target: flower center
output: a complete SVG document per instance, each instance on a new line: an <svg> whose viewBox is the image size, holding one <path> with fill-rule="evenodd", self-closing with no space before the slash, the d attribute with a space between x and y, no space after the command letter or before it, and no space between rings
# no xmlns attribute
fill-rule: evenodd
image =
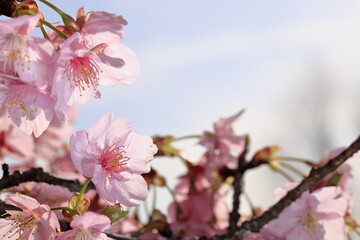
<svg viewBox="0 0 360 240"><path fill-rule="evenodd" d="M17 213L8 217L4 219L7 220L11 222L11 227L8 231L8 232L3 235L4 238L13 239L14 236L17 239L22 239L22 235L26 233L35 231L38 225L35 217L33 214L26 212L16 211Z"/></svg>
<svg viewBox="0 0 360 240"><path fill-rule="evenodd" d="M311 229L316 227L316 223L318 222L318 219L314 216L310 210L306 210L301 216L301 220L300 221L302 226L307 227L305 228Z"/></svg>
<svg viewBox="0 0 360 240"><path fill-rule="evenodd" d="M7 34L4 38L0 39L0 61L4 62L2 71L5 73L9 70L13 71L16 64L20 68L23 73L26 67L30 71L30 55L28 49L28 45L26 41L22 35L16 34ZM25 68L25 64L27 65Z"/></svg>
<svg viewBox="0 0 360 240"><path fill-rule="evenodd" d="M103 169L110 173L119 173L128 169L126 166L127 162L130 158L126 156L125 157L126 152L123 145L119 145L119 141L116 141L110 146L103 150L99 157L100 162Z"/></svg>
<svg viewBox="0 0 360 240"><path fill-rule="evenodd" d="M83 57L76 57L68 61L67 75L67 79L70 83L70 87L74 88L78 88L80 92L80 96L82 96L81 92L88 88L93 88L95 91L98 85L99 75L101 71L99 67L93 59L89 56L85 56Z"/></svg>
<svg viewBox="0 0 360 240"><path fill-rule="evenodd" d="M13 94L9 91L7 94L6 99L2 104L0 108L0 115L4 110L7 111L8 115L15 116L15 120L19 120L22 118L24 118L28 120L34 120L34 119L37 114L37 109L30 106L23 101L23 100L19 99L17 93Z"/></svg>

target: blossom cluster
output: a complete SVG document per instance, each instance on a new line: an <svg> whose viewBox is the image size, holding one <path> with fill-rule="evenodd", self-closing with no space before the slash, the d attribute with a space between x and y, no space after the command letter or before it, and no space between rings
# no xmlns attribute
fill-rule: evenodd
<svg viewBox="0 0 360 240"><path fill-rule="evenodd" d="M122 17L102 12L93 12L85 15L82 8L78 13L79 30L70 34L64 39L58 39L55 32L48 33L49 40L42 38L30 36L41 18L39 14L18 17L0 21L0 67L1 71L0 78L1 114L9 117L15 125L28 135L33 133L35 137L39 137L48 127L54 117L63 121L69 120L69 111L72 106L84 103L95 97L100 99L99 85L109 86L131 84L139 73L139 64L135 53L119 41L123 35L122 29L126 22Z"/></svg>
<svg viewBox="0 0 360 240"><path fill-rule="evenodd" d="M106 113L89 131L79 131L72 135L69 146L62 141L71 133L71 124L75 117L75 105L86 103L92 98L100 98L99 85L108 86L132 84L140 72L139 63L134 52L120 41L123 37L123 27L128 23L122 16L105 12L93 12L85 13L83 7L78 10L75 20L51 4L44 2L58 12L64 21L64 25L54 26L46 22L35 1L26 1L17 5L14 14L20 9L28 10L24 14L0 21L0 81L1 159L4 164L8 158L19 160L19 164L12 166L10 170L24 170L37 166L39 158L46 162L46 168L55 176L71 179L87 180L82 190L74 194L65 188L44 183L25 183L10 190L18 193L5 196L5 203L14 206L17 210L6 210L5 218L0 220L0 231L2 236L11 239L109 239L102 231L110 227L111 222L109 218L98 211L88 211L91 199L101 197L101 203L117 206L112 212L122 212L122 206L137 206L147 198L148 188L142 174L150 171L150 162L157 150L151 138L132 132L129 121L124 118L118 118L113 122L113 113ZM62 218L70 222L72 230L61 234L59 222ZM36 27L40 26L45 38L31 36ZM92 181L96 189L84 194L87 184ZM59 211L53 211L51 206L64 211L62 215ZM43 24L51 28L45 33Z"/></svg>
<svg viewBox="0 0 360 240"><path fill-rule="evenodd" d="M54 26L46 21L34 0L17 1L11 0L5 13L12 18L0 21L0 158L3 164L3 180L16 179L10 188L0 186L4 194L4 208L0 220L0 239L66 240L73 239L112 239L108 236L134 237L142 239L183 239L196 237L229 236L245 221L261 216L266 210L255 206L247 195L251 213L240 216L235 203L241 192L241 173L265 165L289 181L284 187L276 189L274 205L300 184L305 175L286 161L294 159L279 156L280 146L268 146L256 152L249 159L249 136L236 134L232 126L243 114L243 110L229 117L222 118L215 122L213 130L202 134L182 137L164 136L147 137L134 132L129 121L123 117L115 117L113 113L106 113L87 130L81 130L72 134L72 123L76 117L76 105L101 96L98 86L126 85L133 83L140 72L139 62L134 52L121 42L127 22L122 16L105 12L85 12L83 7L79 9L75 19L45 0L39 0L52 8L62 17L63 25ZM357 232L358 225L352 216L353 194L348 190L353 177L350 160L317 182L290 202L289 206L255 233L248 231L244 233L243 239L282 240L345 240L350 233ZM155 158L178 158L187 170L179 179L172 189L166 178L150 164ZM175 142L191 138L196 139L196 145L203 153L197 161L190 159L184 151L177 148ZM326 153L320 161L295 160L313 169L325 166L344 151L343 147ZM156 188L166 189L172 198L165 213L160 210L156 195ZM138 211L132 209L143 204L148 218L144 221ZM154 190L151 212L146 202L150 190ZM43 38L31 35L37 26L42 30ZM300 179L296 182L286 171L292 171ZM35 170L46 177L30 175ZM232 207L228 203L232 193L234 203ZM39 165L49 173L39 171ZM51 28L46 32L44 26ZM25 179L26 174L33 177Z"/></svg>

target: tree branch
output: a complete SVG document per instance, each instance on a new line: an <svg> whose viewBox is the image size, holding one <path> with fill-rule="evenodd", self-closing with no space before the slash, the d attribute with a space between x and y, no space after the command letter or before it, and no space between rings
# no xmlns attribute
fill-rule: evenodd
<svg viewBox="0 0 360 240"><path fill-rule="evenodd" d="M360 147L360 137L358 137L351 145L340 154L336 157L323 166L316 168L312 168L309 175L295 188L287 193L287 194L274 205L266 211L260 216L251 220L244 222L241 226L237 228L235 234L224 239L237 240L242 239L246 231L259 232L263 226L279 216L279 215L284 209L301 196L301 194L316 184L327 175L334 171L343 163L357 152L359 151ZM224 238L215 238L213 239L222 239Z"/></svg>
<svg viewBox="0 0 360 240"><path fill-rule="evenodd" d="M33 168L29 170L22 172L16 171L9 175L7 170L8 168L7 164L3 164L2 167L5 173L0 181L0 190L2 190L13 187L17 186L22 183L29 182L44 182L52 185L56 185L61 186L67 188L73 192L77 192L81 190L82 184L77 180L69 180L56 177L53 176L48 173L44 172L42 168ZM88 189L94 189L94 185L90 185Z"/></svg>
<svg viewBox="0 0 360 240"><path fill-rule="evenodd" d="M360 137L358 137L349 147L336 157L323 166L311 169L310 173L297 187L290 191L274 205L266 211L261 216L245 222L240 226L235 228L234 232L232 234L216 235L210 238L204 237L195 237L187 240L238 240L243 238L246 231L259 232L263 226L279 216L279 215L284 209L301 196L301 194L316 184L322 179L335 170L343 163L357 152L360 150ZM72 191L79 191L81 187L79 180L73 181L54 177L49 174L44 172L41 168L34 168L22 173L16 171L8 177L4 176L0 181L0 190L19 185L20 183L32 181L39 182L44 182L65 187ZM240 171L240 179L245 171L252 167L246 166L244 156L241 160L239 156L239 162L244 168ZM120 236L107 233L107 235L115 239L122 240L136 240L132 238ZM233 185L238 189L234 195L234 199L241 194L241 184L238 186ZM234 203L235 205L232 212L236 211L237 212L240 205L240 201ZM230 223L233 227L235 218L240 217L239 213L236 217L234 213L233 218ZM180 239L174 236L169 239ZM4 208L7 209L7 205L0 208Z"/></svg>
<svg viewBox="0 0 360 240"><path fill-rule="evenodd" d="M245 159L248 149L248 137L246 137L245 140L245 148L243 152L240 155L238 159L238 165L237 169L235 173L233 185L234 190L233 199L233 208L229 216L229 220L228 235L233 235L236 229L237 224L241 215L240 215L239 211L240 205L240 198L242 191L243 185L242 187L242 182L243 176L246 170L246 165L247 163Z"/></svg>

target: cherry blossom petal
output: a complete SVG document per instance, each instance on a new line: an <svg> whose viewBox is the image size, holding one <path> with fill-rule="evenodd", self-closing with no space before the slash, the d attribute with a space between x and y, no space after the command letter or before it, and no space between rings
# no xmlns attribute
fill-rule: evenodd
<svg viewBox="0 0 360 240"><path fill-rule="evenodd" d="M24 210L27 210L31 211L39 207L40 205L36 200L32 198L22 194L10 194L12 195L7 195L5 198L5 203L11 205L12 205Z"/></svg>
<svg viewBox="0 0 360 240"><path fill-rule="evenodd" d="M83 34L88 36L90 40L87 44L91 47L95 46L98 44L103 43L118 42L123 36L123 27L128 23L122 16L105 12L90 12L86 17L87 19L82 29Z"/></svg>
<svg viewBox="0 0 360 240"><path fill-rule="evenodd" d="M150 171L150 163L157 151L157 147L153 143L152 139L149 137L140 135L132 132L129 135L125 143L126 153L128 157L132 160L127 162L128 169L135 173L140 173L138 174L146 173Z"/></svg>
<svg viewBox="0 0 360 240"><path fill-rule="evenodd" d="M141 201L145 201L148 195L148 187L146 182L142 176L138 174L133 174L126 172L121 173L123 178L118 181L110 181L110 191L114 191L114 194L116 194L116 200L126 206L131 207L140 206Z"/></svg>
<svg viewBox="0 0 360 240"><path fill-rule="evenodd" d="M7 20L1 20L0 23L0 36L3 36L7 34L14 33L25 35L27 35L33 31L40 18L41 17L37 14L33 14L35 15L24 16L15 18L11 18Z"/></svg>
<svg viewBox="0 0 360 240"><path fill-rule="evenodd" d="M98 54L103 64L100 65L103 71L102 76L99 81L101 85L107 86L118 85L125 85L133 83L136 79L136 78L140 73L140 64L135 53L132 50L122 43L118 42L109 44L104 48L102 52Z"/></svg>
<svg viewBox="0 0 360 240"><path fill-rule="evenodd" d="M108 228L109 228L111 224L110 220L107 216L98 214L93 212L87 212L82 215L74 219L71 223L71 227L75 229L79 229L81 228L89 230L94 233L99 233L104 231Z"/></svg>
<svg viewBox="0 0 360 240"><path fill-rule="evenodd" d="M94 174L94 164L98 163L97 159L92 155L92 151L89 148L88 134L85 130L81 130L72 135L70 139L71 151L71 157L73 161L75 168L85 176L88 177L92 177Z"/></svg>

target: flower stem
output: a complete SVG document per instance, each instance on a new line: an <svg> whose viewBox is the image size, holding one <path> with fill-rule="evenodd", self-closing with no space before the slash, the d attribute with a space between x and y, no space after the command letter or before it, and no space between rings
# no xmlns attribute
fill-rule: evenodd
<svg viewBox="0 0 360 240"><path fill-rule="evenodd" d="M62 32L55 27L50 23L42 19L38 20L41 21L39 22L45 25L54 31L62 37L62 38L67 39L68 37Z"/></svg>
<svg viewBox="0 0 360 240"><path fill-rule="evenodd" d="M291 171L295 173L301 177L304 178L306 177L306 175L300 171L300 170L296 168L291 165L284 162L280 164L285 168L286 168Z"/></svg>
<svg viewBox="0 0 360 240"><path fill-rule="evenodd" d="M190 162L191 163L190 157L185 153L183 152L179 152L178 156L183 163L184 163L186 167L188 167L187 162Z"/></svg>
<svg viewBox="0 0 360 240"><path fill-rule="evenodd" d="M183 140L195 138L199 138L202 136L198 135L187 135L189 136L184 136L176 138L175 138L170 142L173 142Z"/></svg>
<svg viewBox="0 0 360 240"><path fill-rule="evenodd" d="M91 178L87 178L84 184L81 189L78 197L76 202L74 210L76 210L76 212L79 208L81 202L83 198L83 196L86 190L88 185L91 181Z"/></svg>
<svg viewBox="0 0 360 240"><path fill-rule="evenodd" d="M181 207L179 203L176 198L174 191L166 184L165 183L165 187L168 191L172 197L175 204L176 210L176 219L178 220L182 219L183 215L182 217L182 212Z"/></svg>
<svg viewBox="0 0 360 240"><path fill-rule="evenodd" d="M277 172L290 182L294 182L295 181L292 177L282 170L280 169L279 169L275 172Z"/></svg>
<svg viewBox="0 0 360 240"><path fill-rule="evenodd" d="M155 184L153 187L153 198L152 207L152 211L153 213L156 208L157 196L157 192Z"/></svg>
<svg viewBox="0 0 360 240"><path fill-rule="evenodd" d="M255 211L255 207L252 201L247 193L248 192L243 191L244 196L250 207L253 214Z"/></svg>
<svg viewBox="0 0 360 240"><path fill-rule="evenodd" d="M150 222L150 214L148 206L146 201L144 201L143 204L145 213L149 220Z"/></svg>
<svg viewBox="0 0 360 240"><path fill-rule="evenodd" d="M287 161L291 161L295 162L304 163L308 165L311 164L313 164L313 162L309 160L297 158L291 157L281 156L276 157L280 160Z"/></svg>
<svg viewBox="0 0 360 240"><path fill-rule="evenodd" d="M358 228L354 228L354 232L359 236L360 236L360 232Z"/></svg>
<svg viewBox="0 0 360 240"><path fill-rule="evenodd" d="M50 39L44 27L42 25L40 28L43 35L45 39L46 39L50 41Z"/></svg>

